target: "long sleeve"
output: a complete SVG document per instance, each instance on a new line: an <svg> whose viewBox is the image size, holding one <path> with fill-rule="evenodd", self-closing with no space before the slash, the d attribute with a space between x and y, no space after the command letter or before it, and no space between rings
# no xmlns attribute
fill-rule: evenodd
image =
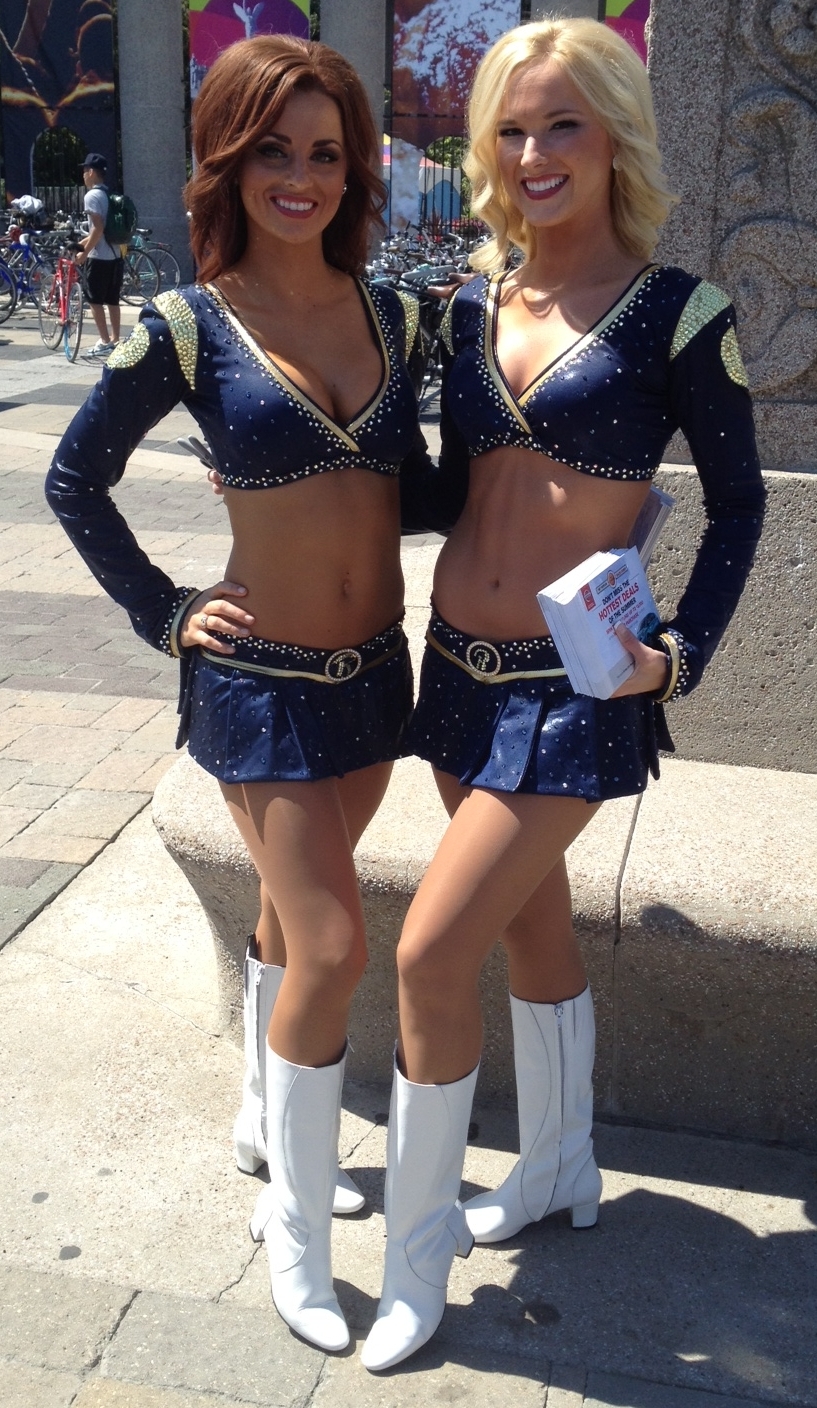
<svg viewBox="0 0 817 1408"><path fill-rule="evenodd" d="M683 318L673 346L681 342L670 361L670 395L674 415L687 440L702 484L706 522L692 572L673 618L663 626L675 636L681 655L681 668L673 698L686 694L696 686L713 655L734 612L752 566L761 530L766 496L758 460L750 396L735 333L735 309L728 304L684 341ZM707 284L698 288L717 293Z"/></svg>
<svg viewBox="0 0 817 1408"><path fill-rule="evenodd" d="M177 654L174 629L179 610L193 590L176 584L146 557L109 493L122 478L128 458L145 434L182 399L188 387L167 321L148 304L131 338L114 354L101 379L71 423L59 445L46 480L46 499L79 553L103 589L129 613L135 632L151 645L170 654Z"/></svg>
<svg viewBox="0 0 817 1408"><path fill-rule="evenodd" d="M437 464L430 455L420 429L411 452L401 466L400 482L401 504L401 524L404 532L449 532L462 512L467 498L469 481L469 453L468 448L450 413L446 391L447 378L453 355L443 345L442 352L443 377L440 398L441 452Z"/></svg>

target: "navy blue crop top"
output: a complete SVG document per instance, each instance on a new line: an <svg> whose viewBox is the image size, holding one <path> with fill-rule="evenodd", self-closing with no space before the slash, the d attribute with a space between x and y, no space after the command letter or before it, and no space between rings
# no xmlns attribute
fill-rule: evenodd
<svg viewBox="0 0 817 1408"><path fill-rule="evenodd" d="M544 368L518 398L511 390L496 359L496 330L503 275L476 279L461 288L450 302L443 333L452 359L446 397L451 416L473 457L504 445L530 448L586 474L625 480L651 480L672 434L680 427L686 435L700 474L717 464L717 472L754 473L757 461L745 374L736 338L734 308L722 291L677 269L652 266L642 271L600 320L549 366Z"/></svg>
<svg viewBox="0 0 817 1408"><path fill-rule="evenodd" d="M131 337L112 353L101 379L71 423L59 445L46 482L47 500L97 580L129 613L136 632L157 648L177 654L175 632L192 588L178 587L142 553L108 492L121 480L128 458L145 434L180 401L188 408L204 432L226 486L249 490L280 486L308 476L353 467L396 476L414 444L418 409L406 362L417 331L417 300L399 297L391 288L358 282L358 288L381 359L381 382L373 398L345 426L338 423L292 382L254 340L216 288L195 286L162 294L145 307Z"/></svg>
<svg viewBox="0 0 817 1408"><path fill-rule="evenodd" d="M496 309L503 276L477 277L460 288L450 302L442 328L444 339L440 466L436 473L421 467L401 485L404 498L428 527L443 529L456 521L467 497L469 460L502 446L525 447L585 474L624 481L652 479L672 435L680 428L686 437L702 484L706 522L692 574L674 617L660 628L674 635L682 659L674 698L696 686L732 615L751 566L762 523L765 495L756 448L750 395L736 336L734 308L721 290L676 268L651 266L638 275L614 306L517 397L510 388L496 359Z"/></svg>

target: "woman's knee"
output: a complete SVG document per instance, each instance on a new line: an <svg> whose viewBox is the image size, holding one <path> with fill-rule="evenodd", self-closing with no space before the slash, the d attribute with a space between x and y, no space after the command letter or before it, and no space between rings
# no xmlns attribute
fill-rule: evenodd
<svg viewBox="0 0 817 1408"><path fill-rule="evenodd" d="M406 926L399 942L396 956L398 975L403 992L426 1005L449 1007L459 991L469 989L475 985L479 969L464 961L462 953L444 934L431 934Z"/></svg>
<svg viewBox="0 0 817 1408"><path fill-rule="evenodd" d="M287 938L288 965L298 971L316 993L323 990L336 995L351 995L358 985L365 969L368 956L363 920L356 922L350 918L345 921L325 926L319 934L311 935L306 942L300 943L295 939Z"/></svg>

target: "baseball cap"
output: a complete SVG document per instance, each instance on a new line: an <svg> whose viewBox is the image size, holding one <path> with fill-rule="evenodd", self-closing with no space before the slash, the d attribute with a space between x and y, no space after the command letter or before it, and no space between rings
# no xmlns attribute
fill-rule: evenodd
<svg viewBox="0 0 817 1408"><path fill-rule="evenodd" d="M82 164L82 169L86 169L91 168L104 171L107 166L107 161L101 154L94 152L89 152L86 156Z"/></svg>

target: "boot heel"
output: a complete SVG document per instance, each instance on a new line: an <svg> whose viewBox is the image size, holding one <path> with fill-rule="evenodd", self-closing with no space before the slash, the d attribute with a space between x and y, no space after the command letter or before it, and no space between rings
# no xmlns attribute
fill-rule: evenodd
<svg viewBox="0 0 817 1408"><path fill-rule="evenodd" d="M596 1225L598 1218L599 1200L579 1205L573 1206L571 1210L572 1227L576 1230L592 1228Z"/></svg>
<svg viewBox="0 0 817 1408"><path fill-rule="evenodd" d="M272 1196L270 1187L268 1184L261 1192L256 1201L254 1209L249 1222L249 1232L253 1242L262 1243L265 1239L265 1229L273 1211Z"/></svg>
<svg viewBox="0 0 817 1408"><path fill-rule="evenodd" d="M266 1160L258 1157L254 1150L250 1151L247 1147L235 1143L234 1148L236 1164L239 1171L249 1175L253 1175L262 1167Z"/></svg>
<svg viewBox="0 0 817 1408"><path fill-rule="evenodd" d="M461 1204L458 1199L447 1223L448 1229L455 1238L456 1246L455 1254L464 1259L469 1256L476 1240L468 1224Z"/></svg>
<svg viewBox="0 0 817 1408"><path fill-rule="evenodd" d="M468 1259L475 1244L474 1236L469 1229L462 1233L458 1241L456 1255L464 1259Z"/></svg>
<svg viewBox="0 0 817 1408"><path fill-rule="evenodd" d="M249 1223L249 1231L251 1238L255 1243L260 1244L264 1242L264 1234L266 1223L266 1219L255 1212Z"/></svg>

